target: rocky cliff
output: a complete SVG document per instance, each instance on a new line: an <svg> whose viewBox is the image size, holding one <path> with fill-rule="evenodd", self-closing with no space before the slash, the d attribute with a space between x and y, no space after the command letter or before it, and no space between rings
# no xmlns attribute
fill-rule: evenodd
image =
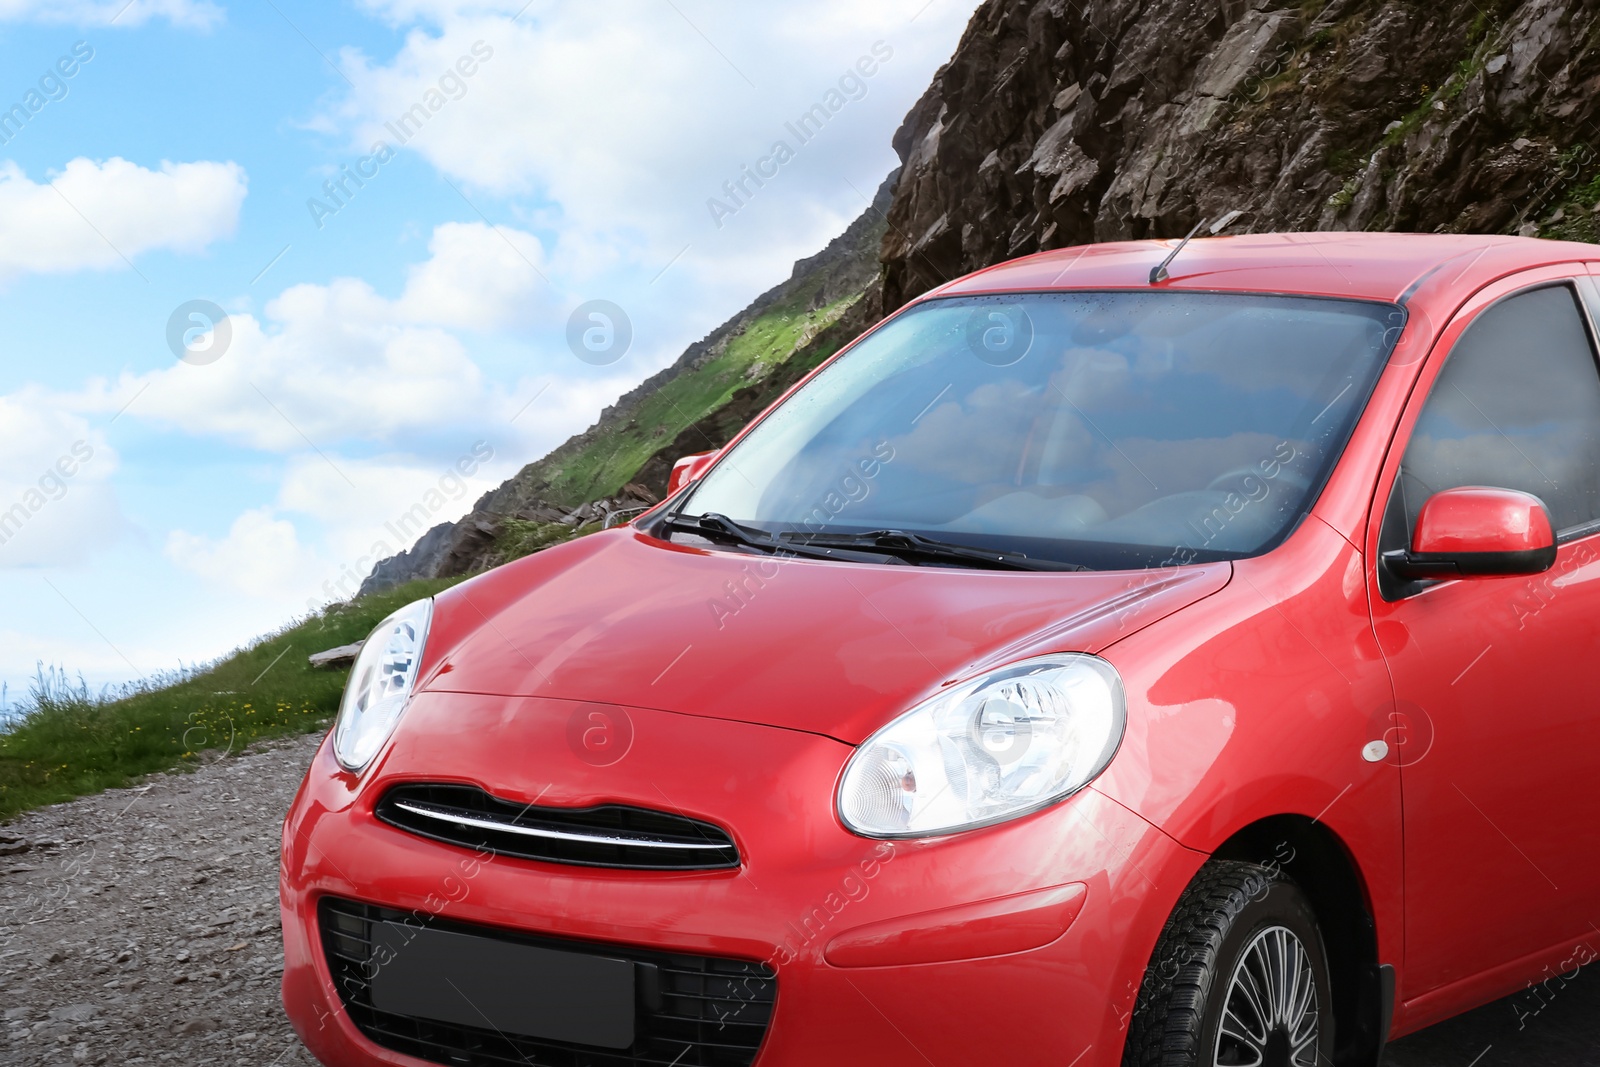
<svg viewBox="0 0 1600 1067"><path fill-rule="evenodd" d="M1182 235L1201 220L1241 211L1230 232L1324 229L1517 232L1593 240L1600 179L1592 144L1599 143L1600 3L1353 0L1248 3L1235 0L990 0L977 11L956 52L894 137L904 165L883 248L885 306L890 309L944 280L1010 257L1092 241Z"/></svg>

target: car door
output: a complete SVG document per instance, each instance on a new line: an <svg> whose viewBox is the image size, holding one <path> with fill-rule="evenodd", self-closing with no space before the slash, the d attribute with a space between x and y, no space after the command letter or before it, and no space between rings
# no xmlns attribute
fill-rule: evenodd
<svg viewBox="0 0 1600 1067"><path fill-rule="evenodd" d="M1505 988L1542 964L1537 955L1589 932L1600 917L1600 869L1593 846L1600 817L1600 375L1594 329L1584 301L1590 283L1575 264L1561 272L1548 269L1497 284L1468 301L1443 333L1411 398L1379 486L1383 507L1369 538L1375 631L1393 675L1396 703L1382 719L1391 754L1401 767L1404 820L1406 945L1402 998L1439 991L1440 1008L1453 994ZM1557 564L1541 575L1407 583L1384 574L1379 552L1408 546L1417 511L1431 493L1467 484L1532 492L1547 505L1558 539Z"/></svg>

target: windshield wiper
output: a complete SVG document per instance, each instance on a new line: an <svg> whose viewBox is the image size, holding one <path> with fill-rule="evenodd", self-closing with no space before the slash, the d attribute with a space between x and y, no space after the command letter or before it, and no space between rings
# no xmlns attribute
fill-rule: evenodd
<svg viewBox="0 0 1600 1067"><path fill-rule="evenodd" d="M739 545L773 553L789 554L819 559L839 559L833 552L822 549L812 549L805 545L777 538L763 530L742 525L719 513L708 512L698 516L673 515L661 524L665 529L691 533L714 542Z"/></svg>
<svg viewBox="0 0 1600 1067"><path fill-rule="evenodd" d="M819 534L797 535L783 539L789 543L842 548L858 551L885 553L909 560L974 563L997 569L1052 571L1083 571L1091 568L1080 564L1031 558L1022 553L992 550L935 539L907 531L885 529L858 534Z"/></svg>

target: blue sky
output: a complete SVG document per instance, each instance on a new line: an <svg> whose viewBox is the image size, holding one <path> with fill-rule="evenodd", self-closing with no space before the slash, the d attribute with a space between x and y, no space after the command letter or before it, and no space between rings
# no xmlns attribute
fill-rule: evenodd
<svg viewBox="0 0 1600 1067"><path fill-rule="evenodd" d="M345 591L377 547L400 548L385 524L423 501L438 522L460 516L475 497L559 442L842 230L895 162L889 136L954 46L976 0L830 0L784 5L635 0L590 4L507 0L0 0L0 613L0 675L14 702L41 660L103 685L213 658ZM621 305L634 327L629 351L609 366L580 362L566 346L567 317L592 298ZM221 307L225 325L179 316L179 359L167 338L175 311L194 300ZM761 162L773 175L729 211L723 185ZM785 126L819 103L828 122L802 146ZM771 163L779 139L794 151Z"/></svg>

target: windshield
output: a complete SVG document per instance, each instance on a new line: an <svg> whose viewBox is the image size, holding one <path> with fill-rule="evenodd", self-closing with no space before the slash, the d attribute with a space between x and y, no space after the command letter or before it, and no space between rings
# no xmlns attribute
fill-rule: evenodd
<svg viewBox="0 0 1600 1067"><path fill-rule="evenodd" d="M1236 558L1267 550L1287 535L1314 500L1368 397L1405 313L1391 304L1268 295L1156 291L1043 293L939 299L917 306L887 323L825 369L723 456L677 511L684 516L714 514L793 540L888 530L1097 568L1143 567Z"/></svg>

